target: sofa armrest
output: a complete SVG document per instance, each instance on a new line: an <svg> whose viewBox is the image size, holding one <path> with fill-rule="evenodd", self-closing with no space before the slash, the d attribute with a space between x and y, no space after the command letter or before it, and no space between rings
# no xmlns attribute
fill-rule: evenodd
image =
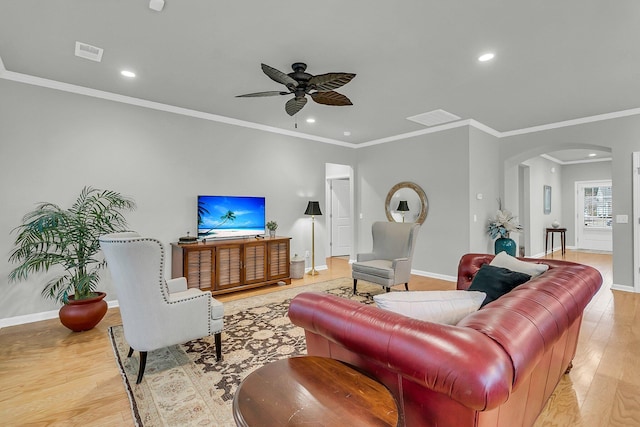
<svg viewBox="0 0 640 427"><path fill-rule="evenodd" d="M513 368L509 357L493 340L472 329L426 322L410 318L369 305L327 294L308 292L294 297L289 308L289 316L293 324L303 327L308 333L315 334L397 374L424 387L446 395L468 407L478 410L491 409L508 400L513 379Z"/></svg>

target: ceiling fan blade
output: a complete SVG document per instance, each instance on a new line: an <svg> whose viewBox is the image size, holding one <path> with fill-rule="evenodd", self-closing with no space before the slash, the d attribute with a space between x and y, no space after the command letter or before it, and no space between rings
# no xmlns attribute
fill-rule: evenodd
<svg viewBox="0 0 640 427"><path fill-rule="evenodd" d="M237 97L264 97L268 96L285 95L290 94L290 92L276 91L264 91L266 92L261 92L245 94L236 96Z"/></svg>
<svg viewBox="0 0 640 427"><path fill-rule="evenodd" d="M326 73L328 74L323 74L312 77L309 81L309 85L315 85L315 89L321 92L334 90L346 84L352 80L356 75L352 73Z"/></svg>
<svg viewBox="0 0 640 427"><path fill-rule="evenodd" d="M306 105L307 101L306 97L297 97L290 99L285 105L285 109L287 113L291 116L295 115L298 112Z"/></svg>
<svg viewBox="0 0 640 427"><path fill-rule="evenodd" d="M326 91L324 92L316 92L309 94L315 102L326 105L340 106L353 105L349 98L344 95L337 92L331 91Z"/></svg>
<svg viewBox="0 0 640 427"><path fill-rule="evenodd" d="M298 82L288 75L278 70L263 63L261 67L263 71L267 76L273 80L290 88L294 88L298 86Z"/></svg>

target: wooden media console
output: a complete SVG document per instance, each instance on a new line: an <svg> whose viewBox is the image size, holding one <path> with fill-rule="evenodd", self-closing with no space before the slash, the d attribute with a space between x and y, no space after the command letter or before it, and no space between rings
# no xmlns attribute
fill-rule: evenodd
<svg viewBox="0 0 640 427"><path fill-rule="evenodd" d="M226 240L211 240L189 244L172 243L172 278L181 277L186 277L189 288L198 288L202 290L211 291L214 295L273 284L280 282L291 283L290 272L290 237L266 237Z"/></svg>

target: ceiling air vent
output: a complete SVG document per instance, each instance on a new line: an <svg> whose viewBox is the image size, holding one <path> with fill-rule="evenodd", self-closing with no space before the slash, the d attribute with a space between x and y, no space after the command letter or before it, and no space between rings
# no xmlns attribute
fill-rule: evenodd
<svg viewBox="0 0 640 427"><path fill-rule="evenodd" d="M460 117L453 114L440 109L433 111L409 117L406 119L426 126L433 126L455 121L460 119Z"/></svg>
<svg viewBox="0 0 640 427"><path fill-rule="evenodd" d="M93 46L88 44L76 41L75 48L75 55L79 57L98 62L100 62L103 54L103 49L98 47Z"/></svg>

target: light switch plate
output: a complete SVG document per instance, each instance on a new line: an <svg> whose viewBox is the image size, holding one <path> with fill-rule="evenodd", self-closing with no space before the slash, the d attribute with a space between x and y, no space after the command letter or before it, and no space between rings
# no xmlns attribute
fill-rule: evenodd
<svg viewBox="0 0 640 427"><path fill-rule="evenodd" d="M616 215L616 223L620 223L620 224L624 223L628 223L628 215Z"/></svg>

